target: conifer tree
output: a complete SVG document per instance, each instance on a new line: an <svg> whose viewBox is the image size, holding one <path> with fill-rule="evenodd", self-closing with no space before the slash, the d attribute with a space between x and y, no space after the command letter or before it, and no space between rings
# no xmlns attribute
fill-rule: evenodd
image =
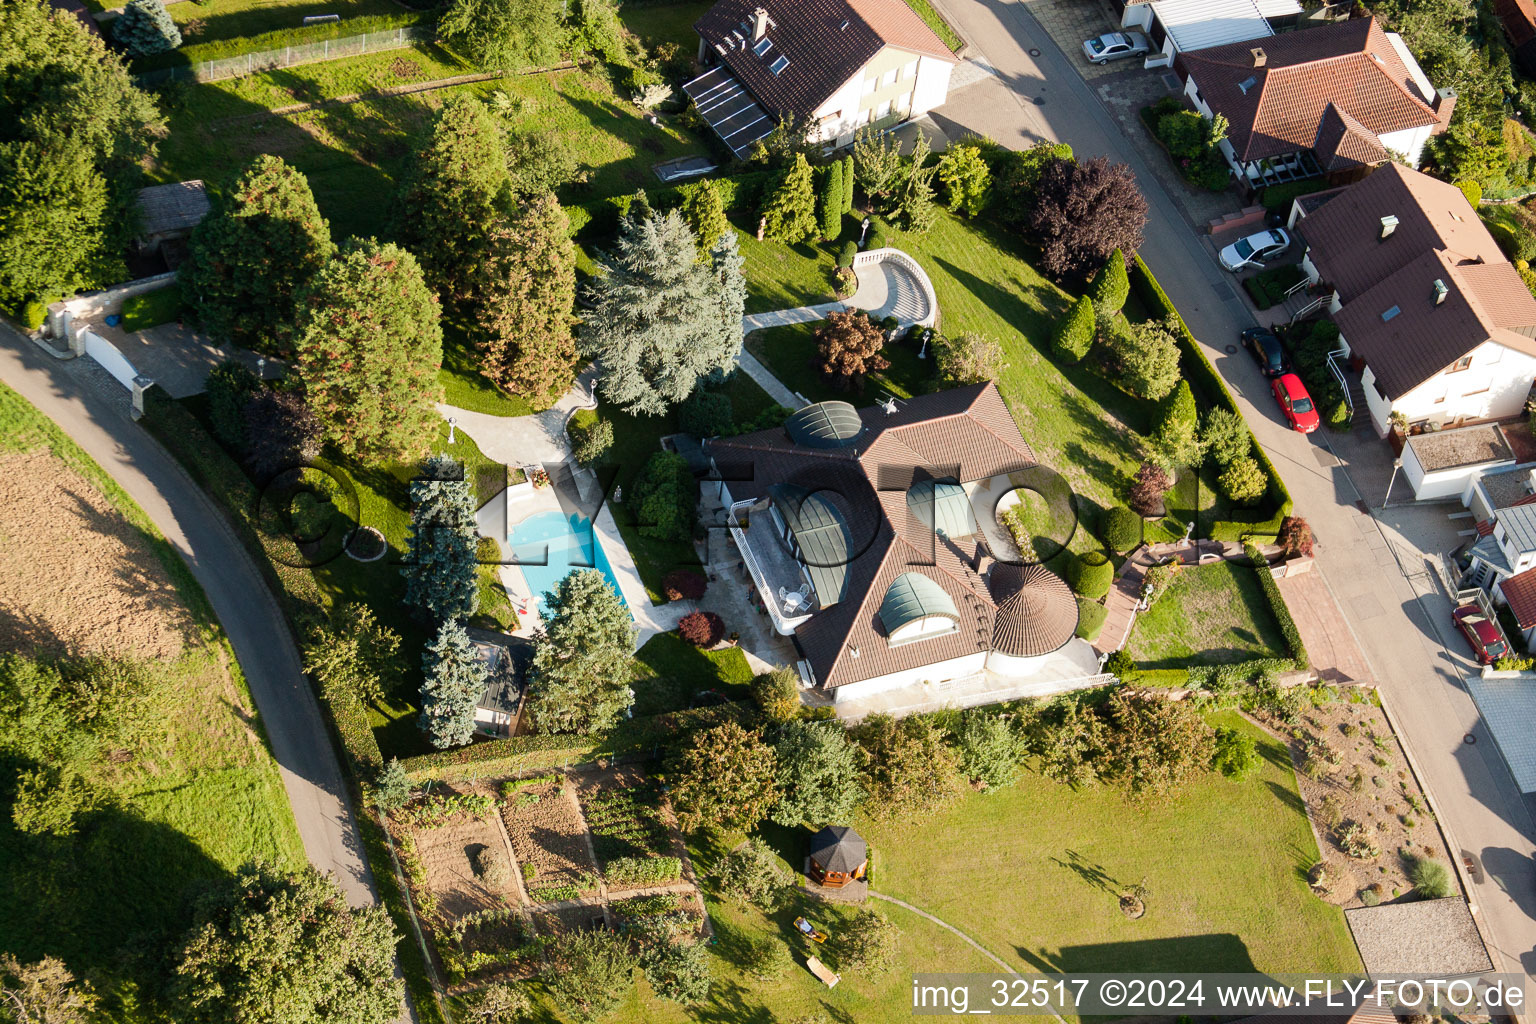
<svg viewBox="0 0 1536 1024"><path fill-rule="evenodd" d="M301 309L295 346L295 371L305 386L310 408L325 427L327 437L347 455L369 462L420 456L437 430L442 389L436 377L442 361L442 338L437 301L423 282L419 266L410 254L392 243L353 239L320 272L298 298Z"/></svg>
<svg viewBox="0 0 1536 1024"><path fill-rule="evenodd" d="M440 620L468 617L478 608L478 569L476 553L475 498L461 466L447 455L427 458L418 477L411 484L412 519L407 541L407 559L401 570L406 580L405 602Z"/></svg>
<svg viewBox="0 0 1536 1024"><path fill-rule="evenodd" d="M291 349L298 291L311 283L334 251L329 226L320 213L305 175L275 155L260 155L227 188L215 194L209 213L191 234L188 257L179 270L184 301L193 308L203 327L216 337L243 347L281 355Z"/></svg>
<svg viewBox="0 0 1536 1024"><path fill-rule="evenodd" d="M396 200L395 236L419 258L427 282L446 304L463 302L471 295L471 283L488 250L490 231L510 208L511 186L500 129L484 103L472 95L460 94L449 98L435 119L424 144L412 161Z"/></svg>
<svg viewBox="0 0 1536 1024"><path fill-rule="evenodd" d="M165 7L163 0L130 0L120 15L111 22L112 36L130 56L145 56L174 50L182 44L181 32Z"/></svg>
<svg viewBox="0 0 1536 1024"><path fill-rule="evenodd" d="M698 183L688 195L683 207L683 215L696 240L699 252L705 255L714 247L718 240L730 227L724 212L722 198L715 182L709 178Z"/></svg>
<svg viewBox="0 0 1536 1024"><path fill-rule="evenodd" d="M938 168L936 164L931 166L927 164L930 148L925 134L918 132L912 157L897 192L895 212L901 221L902 228L910 233L922 234L931 228L934 219L932 179Z"/></svg>
<svg viewBox="0 0 1536 1024"><path fill-rule="evenodd" d="M799 242L813 235L817 229L813 171L802 153L796 153L793 163L771 195L763 211L766 237L788 243Z"/></svg>
<svg viewBox="0 0 1536 1024"><path fill-rule="evenodd" d="M603 396L633 414L658 415L687 398L703 380L721 376L731 368L741 347L745 284L735 232L724 232L703 263L698 261L694 237L680 214L674 211L643 221L623 220L616 247L605 262L606 272L596 276L589 292L591 308L581 324L579 339L582 355L599 361Z"/></svg>
<svg viewBox="0 0 1536 1024"><path fill-rule="evenodd" d="M843 214L849 214L853 212L855 193L855 168L853 155L849 154L842 158L843 204Z"/></svg>
<svg viewBox="0 0 1536 1024"><path fill-rule="evenodd" d="M487 255L472 289L481 297L474 314L482 374L505 390L527 397L538 407L567 390L574 380L575 349L573 308L576 288L575 247L569 237L567 216L552 194L547 193L520 206L509 219L491 230Z"/></svg>
<svg viewBox="0 0 1536 1024"><path fill-rule="evenodd" d="M600 732L612 727L633 703L634 695L628 684L636 632L631 614L604 575L595 569L576 569L561 580L544 598L548 611L544 628L537 639L530 675L529 708L538 732Z"/></svg>
<svg viewBox="0 0 1536 1024"><path fill-rule="evenodd" d="M819 206L821 222L821 238L826 241L836 240L841 235L844 199L844 192L842 180L842 160L832 162L823 172L824 177Z"/></svg>
<svg viewBox="0 0 1536 1024"><path fill-rule="evenodd" d="M441 749L469 744L474 735L476 707L486 685L486 672L473 643L460 621L449 619L442 623L434 639L425 646L423 653L424 681L421 690L421 709L420 726L427 734L434 747Z"/></svg>

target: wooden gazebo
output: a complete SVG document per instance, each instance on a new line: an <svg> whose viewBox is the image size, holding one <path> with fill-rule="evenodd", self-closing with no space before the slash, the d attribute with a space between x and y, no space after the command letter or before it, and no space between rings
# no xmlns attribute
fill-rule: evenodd
<svg viewBox="0 0 1536 1024"><path fill-rule="evenodd" d="M815 834L811 841L809 863L811 877L819 884L827 888L839 888L864 877L868 866L867 843L849 826L828 826Z"/></svg>

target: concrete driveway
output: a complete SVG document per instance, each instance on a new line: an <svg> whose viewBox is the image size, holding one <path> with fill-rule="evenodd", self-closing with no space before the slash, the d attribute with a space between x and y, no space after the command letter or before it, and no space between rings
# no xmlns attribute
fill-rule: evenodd
<svg viewBox="0 0 1536 1024"><path fill-rule="evenodd" d="M1030 14L1031 4L993 0L938 0L940 8L997 76L969 87L934 114L951 138L968 129L1019 149L1044 139L1068 141L1079 155L1107 154L1132 166L1147 196L1150 218L1141 252L1232 389L1257 439L1273 457L1318 540L1317 566L1389 704L1453 847L1479 855L1487 874L1469 894L1506 970L1536 971L1536 832L1531 811L1494 746L1462 679L1471 666L1448 630L1450 608L1418 550L1436 550L1443 540L1444 508L1372 511L1384 495L1391 454L1372 439L1298 435L1286 428L1255 365L1241 350L1225 351L1255 319L1229 276L1215 264L1213 246L1200 237L1082 77Z"/></svg>

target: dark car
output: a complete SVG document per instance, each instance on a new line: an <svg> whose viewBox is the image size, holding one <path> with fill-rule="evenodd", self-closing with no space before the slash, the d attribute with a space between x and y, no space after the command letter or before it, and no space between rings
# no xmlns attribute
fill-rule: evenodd
<svg viewBox="0 0 1536 1024"><path fill-rule="evenodd" d="M1255 357L1264 376L1270 378L1278 377L1289 371L1289 365L1279 340L1265 328L1254 327L1244 330L1241 334L1242 343Z"/></svg>
<svg viewBox="0 0 1536 1024"><path fill-rule="evenodd" d="M1467 604L1453 610L1453 619L1468 641L1475 659L1482 665L1488 665L1509 654L1509 648L1496 624L1489 619L1477 604Z"/></svg>
<svg viewBox="0 0 1536 1024"><path fill-rule="evenodd" d="M1295 430L1304 434L1314 432L1320 424L1320 418L1311 399L1299 377L1293 373L1286 373L1271 380L1272 391L1290 426Z"/></svg>

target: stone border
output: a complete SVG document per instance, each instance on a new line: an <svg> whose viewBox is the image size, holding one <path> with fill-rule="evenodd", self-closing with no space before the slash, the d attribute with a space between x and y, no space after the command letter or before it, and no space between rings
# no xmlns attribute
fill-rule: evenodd
<svg viewBox="0 0 1536 1024"><path fill-rule="evenodd" d="M349 534L343 549L347 556L357 562L365 564L375 562L383 558L389 552L389 545L387 540L379 530L370 526L362 526L357 528ZM379 554L364 559L352 552L352 542L362 533L370 534L378 540L380 547Z"/></svg>

